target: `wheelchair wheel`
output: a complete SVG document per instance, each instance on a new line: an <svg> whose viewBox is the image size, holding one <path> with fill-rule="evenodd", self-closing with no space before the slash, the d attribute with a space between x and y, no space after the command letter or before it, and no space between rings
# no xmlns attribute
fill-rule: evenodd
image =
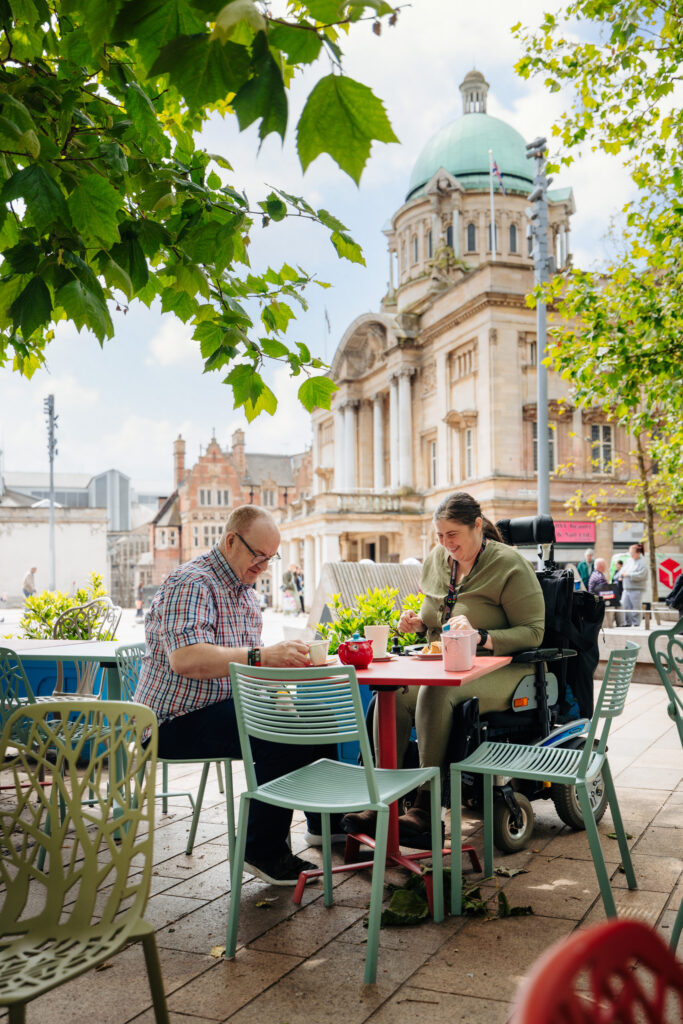
<svg viewBox="0 0 683 1024"><path fill-rule="evenodd" d="M493 842L497 849L506 853L514 853L524 849L530 840L533 831L534 821L534 814L530 801L521 793L515 791L515 799L522 815L522 822L521 827L515 826L510 809L503 799L494 800L493 813Z"/></svg>
<svg viewBox="0 0 683 1024"><path fill-rule="evenodd" d="M575 786L552 784L551 789L551 796L558 815L562 821L576 831L585 830L585 825ZM595 820L598 823L604 815L607 807L607 792L600 772L592 781L588 789L588 793Z"/></svg>

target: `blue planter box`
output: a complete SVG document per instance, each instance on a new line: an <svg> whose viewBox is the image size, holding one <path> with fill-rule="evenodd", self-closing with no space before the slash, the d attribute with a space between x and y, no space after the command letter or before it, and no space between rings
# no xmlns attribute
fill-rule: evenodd
<svg viewBox="0 0 683 1024"><path fill-rule="evenodd" d="M57 675L57 663L49 661L31 661L22 659L23 666L34 696L46 697L52 694L56 685ZM77 684L75 662L63 662L63 686L64 692L75 693ZM102 696L106 699L106 676ZM22 688L20 695L25 696Z"/></svg>

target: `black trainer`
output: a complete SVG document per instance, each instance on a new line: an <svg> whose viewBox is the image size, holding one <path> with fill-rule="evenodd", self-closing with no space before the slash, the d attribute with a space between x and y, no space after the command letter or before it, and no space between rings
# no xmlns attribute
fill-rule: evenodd
<svg viewBox="0 0 683 1024"><path fill-rule="evenodd" d="M289 852L272 860L264 860L257 863L254 859L250 862L245 861L244 866L245 870L272 885L285 886L295 886L298 880L299 874L304 871L318 869L318 865L305 860Z"/></svg>

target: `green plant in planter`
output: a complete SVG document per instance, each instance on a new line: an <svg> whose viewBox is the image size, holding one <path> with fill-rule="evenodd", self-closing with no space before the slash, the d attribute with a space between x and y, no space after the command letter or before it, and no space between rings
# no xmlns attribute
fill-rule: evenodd
<svg viewBox="0 0 683 1024"><path fill-rule="evenodd" d="M22 632L21 636L25 638L51 638L54 624L59 615L70 608L83 605L96 598L108 596L103 584L103 576L92 571L87 585L78 588L73 595L57 591L45 591L27 598L23 617L20 622Z"/></svg>
<svg viewBox="0 0 683 1024"><path fill-rule="evenodd" d="M401 647L419 642L419 638L416 634L398 633L397 628L401 610L408 609L419 612L422 601L421 595L415 594L408 595L403 604L403 609L397 607L398 589L386 588L374 588L355 596L356 606L347 608L341 604L341 594L330 595L334 621L330 623L321 623L317 628L322 638L330 641L329 652L334 655L341 643L353 637L355 632L363 637L365 625L390 625L390 647L392 643L392 635L397 637Z"/></svg>

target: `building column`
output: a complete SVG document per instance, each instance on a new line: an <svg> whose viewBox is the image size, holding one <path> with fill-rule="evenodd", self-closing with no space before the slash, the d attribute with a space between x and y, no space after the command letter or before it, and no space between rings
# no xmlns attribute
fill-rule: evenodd
<svg viewBox="0 0 683 1024"><path fill-rule="evenodd" d="M348 491L357 488L356 434L357 430L357 402L350 401L346 405L344 411L345 417L344 421L345 471L344 490Z"/></svg>
<svg viewBox="0 0 683 1024"><path fill-rule="evenodd" d="M340 561L340 537L338 533L336 534L327 534L323 535L323 557L322 564L336 562Z"/></svg>
<svg viewBox="0 0 683 1024"><path fill-rule="evenodd" d="M460 258L461 254L460 223L460 213L458 209L453 209L452 214L453 251L456 258Z"/></svg>
<svg viewBox="0 0 683 1024"><path fill-rule="evenodd" d="M344 490L345 484L345 451L344 428L344 410L343 406L337 405L334 411L334 490L340 492Z"/></svg>
<svg viewBox="0 0 683 1024"><path fill-rule="evenodd" d="M311 451L312 463L312 493L315 495L320 493L322 481L315 469L320 465L319 448L319 439L320 427L315 421L312 425L312 447Z"/></svg>
<svg viewBox="0 0 683 1024"><path fill-rule="evenodd" d="M389 261L389 294L393 296L395 291L394 268L394 256L393 251L390 247L388 251Z"/></svg>
<svg viewBox="0 0 683 1024"><path fill-rule="evenodd" d="M280 589L282 581L283 567L283 560L282 558L272 563L271 568L272 594L272 607L275 609L281 609L282 605L282 593ZM281 547L284 547L284 542L282 542Z"/></svg>
<svg viewBox="0 0 683 1024"><path fill-rule="evenodd" d="M383 413L383 395L379 393L373 396L373 486L375 491L380 491L385 488L384 473L384 436Z"/></svg>
<svg viewBox="0 0 683 1024"><path fill-rule="evenodd" d="M399 429L398 406L398 380L396 376L391 376L390 381L390 470L391 490L397 490L400 484L399 473Z"/></svg>
<svg viewBox="0 0 683 1024"><path fill-rule="evenodd" d="M411 388L411 378L414 371L413 368L406 368L400 371L398 386L399 443L399 478L401 487L413 487L413 455L412 448L413 442Z"/></svg>
<svg viewBox="0 0 683 1024"><path fill-rule="evenodd" d="M437 486L444 486L448 483L449 451L449 438L451 431L446 419L449 407L448 352L439 352L436 358L437 422Z"/></svg>
<svg viewBox="0 0 683 1024"><path fill-rule="evenodd" d="M306 535L304 542L304 562L303 566L304 600L304 606L307 611L311 608L316 588L315 555L315 539L310 535Z"/></svg>
<svg viewBox="0 0 683 1024"><path fill-rule="evenodd" d="M315 587L317 587L320 580L323 561L323 540L322 535L318 532L316 532L314 537L315 541L315 563L314 578Z"/></svg>

